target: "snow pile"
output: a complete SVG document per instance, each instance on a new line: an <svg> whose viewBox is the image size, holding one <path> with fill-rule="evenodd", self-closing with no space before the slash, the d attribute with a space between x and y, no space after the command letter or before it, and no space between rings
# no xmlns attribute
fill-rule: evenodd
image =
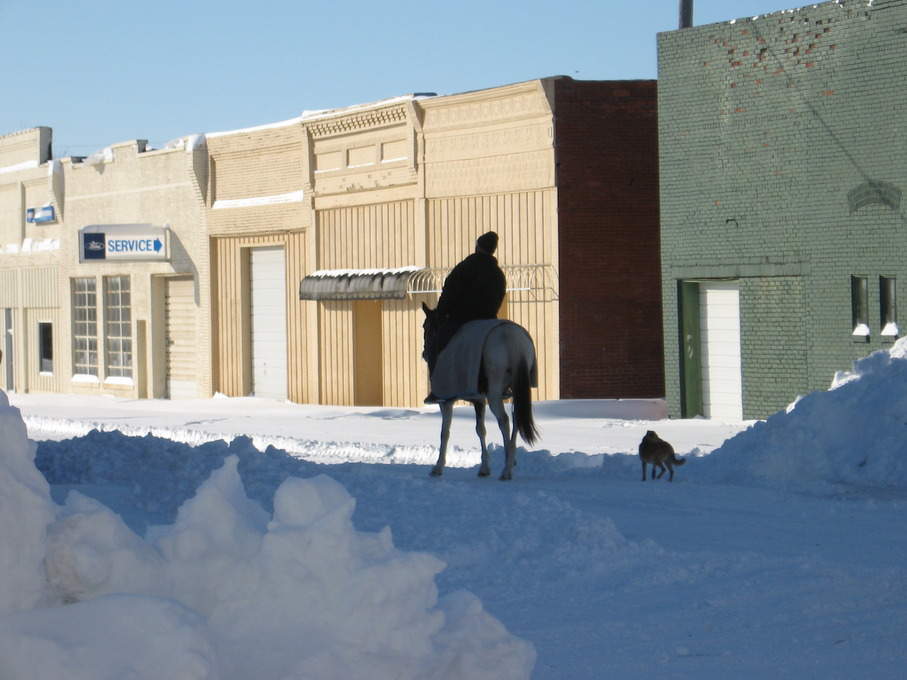
<svg viewBox="0 0 907 680"><path fill-rule="evenodd" d="M17 409L10 406L6 394L0 390L0 519L0 575L0 617L33 608L41 603L45 596L45 581L41 567L45 552L43 538L46 528L54 519L54 505L50 498L50 486L34 465L35 444L28 440L25 426Z"/></svg>
<svg viewBox="0 0 907 680"><path fill-rule="evenodd" d="M833 485L907 487L907 338L902 338L889 350L882 350L855 362L852 370L835 375L830 390L812 393L798 400L788 408L740 433L711 454L706 474L709 478L738 481L757 481L764 484Z"/></svg>
<svg viewBox="0 0 907 680"><path fill-rule="evenodd" d="M153 528L143 541L111 509L77 492L70 493L63 508L53 505L48 484L33 465L35 451L18 413L0 391L0 512L17 520L0 524L0 558L4 576L0 589L0 678L196 678L249 679L367 677L474 679L529 678L535 659L534 647L510 635L473 594L459 590L439 599L435 579L445 564L428 554L404 552L394 547L389 528L373 533L356 531L351 520L357 501L330 477L288 478L276 488L272 515L248 497L238 474L239 456L231 455L180 509L172 525Z"/></svg>

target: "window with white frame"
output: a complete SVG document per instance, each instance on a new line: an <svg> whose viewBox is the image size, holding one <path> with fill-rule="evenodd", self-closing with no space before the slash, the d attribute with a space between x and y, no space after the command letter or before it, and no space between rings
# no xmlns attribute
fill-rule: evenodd
<svg viewBox="0 0 907 680"><path fill-rule="evenodd" d="M128 276L108 276L104 280L105 309L104 309L106 377L113 378L132 378L132 348L130 280Z"/></svg>
<svg viewBox="0 0 907 680"><path fill-rule="evenodd" d="M84 375L97 377L99 373L98 354L97 301L96 281L95 277L72 278L73 372L77 375Z"/></svg>
<svg viewBox="0 0 907 680"><path fill-rule="evenodd" d="M900 335L897 319L896 278L880 276L880 319L882 330L880 335L888 337L896 337Z"/></svg>
<svg viewBox="0 0 907 680"><path fill-rule="evenodd" d="M76 376L88 376L108 380L131 379L133 374L133 358L131 288L129 276L109 276L103 278L103 299L99 301L97 277L72 278L73 371ZM103 358L99 355L103 349ZM103 331L103 345L101 339Z"/></svg>
<svg viewBox="0 0 907 680"><path fill-rule="evenodd" d="M38 334L39 350L38 354L39 360L39 371L42 373L53 373L53 324L49 322L38 322Z"/></svg>
<svg viewBox="0 0 907 680"><path fill-rule="evenodd" d="M865 338L867 341L870 335L869 318L868 287L868 281L867 277L857 276L851 276L852 312L852 324L853 328L852 335L856 338Z"/></svg>

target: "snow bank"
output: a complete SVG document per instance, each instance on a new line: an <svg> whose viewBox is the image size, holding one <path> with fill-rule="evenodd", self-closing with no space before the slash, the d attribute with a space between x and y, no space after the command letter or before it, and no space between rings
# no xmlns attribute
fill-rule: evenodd
<svg viewBox="0 0 907 680"><path fill-rule="evenodd" d="M889 350L882 350L855 362L852 370L836 375L829 390L815 392L799 399L788 408L738 434L708 456L709 465L702 470L707 477L733 481L754 481L775 485L815 483L907 487L907 338L902 338Z"/></svg>
<svg viewBox="0 0 907 680"><path fill-rule="evenodd" d="M459 590L439 600L435 579L445 564L428 554L403 552L394 547L389 527L377 533L357 532L351 519L356 503L343 486L329 477L287 478L275 491L272 514L248 497L238 472L239 456L230 455L180 508L172 525L153 528L143 541L118 516L99 502L72 491L61 509L51 502L49 486L34 466L34 445L28 441L22 420L0 391L0 511L17 521L0 524L0 563L4 575L0 590L0 678L196 678L249 679L368 677L474 679L529 678L536 658L533 646L510 635L473 594Z"/></svg>
<svg viewBox="0 0 907 680"><path fill-rule="evenodd" d="M18 409L10 406L6 394L0 390L0 515L3 519L0 527L0 617L34 608L43 602L46 595L46 581L43 575L42 564L46 550L45 529L55 518L55 507L50 498L50 486L34 465L36 445L27 438L26 429Z"/></svg>
<svg viewBox="0 0 907 680"><path fill-rule="evenodd" d="M0 677L21 680L44 680L55 678L103 680L180 678L186 680L211 680L217 676L214 671L215 661L208 630L203 619L191 610L175 601L122 594L104 596L69 606L32 611L0 619Z"/></svg>

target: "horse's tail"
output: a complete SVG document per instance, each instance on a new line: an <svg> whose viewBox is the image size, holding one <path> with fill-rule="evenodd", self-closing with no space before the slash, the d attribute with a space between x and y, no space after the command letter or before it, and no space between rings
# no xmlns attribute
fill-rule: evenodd
<svg viewBox="0 0 907 680"><path fill-rule="evenodd" d="M513 378L513 414L514 426L527 444L532 445L539 437L539 432L534 420L531 396L531 384L530 369L527 361L524 356L519 362Z"/></svg>

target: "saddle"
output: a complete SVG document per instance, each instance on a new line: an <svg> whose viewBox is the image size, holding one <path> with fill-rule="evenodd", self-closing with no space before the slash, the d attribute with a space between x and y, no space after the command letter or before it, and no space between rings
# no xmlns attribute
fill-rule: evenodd
<svg viewBox="0 0 907 680"><path fill-rule="evenodd" d="M467 399L484 397L487 388L483 383L481 361L485 340L489 332L495 327L513 322L505 319L474 320L463 325L439 354L431 379L431 392L441 400L456 398Z"/></svg>

